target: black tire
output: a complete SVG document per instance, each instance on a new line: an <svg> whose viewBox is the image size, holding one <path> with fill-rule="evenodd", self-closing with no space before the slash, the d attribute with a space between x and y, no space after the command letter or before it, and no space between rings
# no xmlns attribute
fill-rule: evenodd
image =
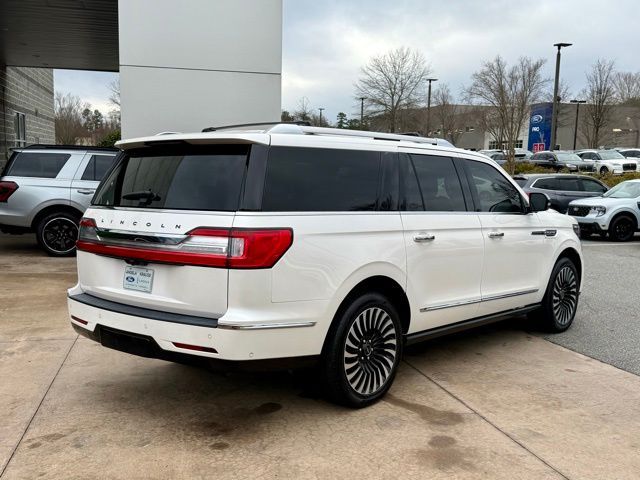
<svg viewBox="0 0 640 480"><path fill-rule="evenodd" d="M36 237L39 245L48 255L56 257L74 256L76 252L75 244L78 234L79 217L69 212L60 211L48 214L39 220L36 226Z"/></svg>
<svg viewBox="0 0 640 480"><path fill-rule="evenodd" d="M611 240L618 242L625 242L630 240L633 238L636 228L636 224L633 218L626 215L622 215L613 219L609 227L608 233Z"/></svg>
<svg viewBox="0 0 640 480"><path fill-rule="evenodd" d="M606 175L609 171L609 169L608 168L603 166L604 167L601 167L599 171L600 175Z"/></svg>
<svg viewBox="0 0 640 480"><path fill-rule="evenodd" d="M558 260L553 270L540 308L529 315L544 331L554 333L565 332L572 324L578 307L580 280L576 266L569 258L563 257Z"/></svg>
<svg viewBox="0 0 640 480"><path fill-rule="evenodd" d="M385 395L393 381L402 356L403 344L402 330L399 316L395 307L386 297L373 291L358 297L343 311L338 313L325 342L320 369L329 399L337 403L355 408L361 408L372 404Z"/></svg>

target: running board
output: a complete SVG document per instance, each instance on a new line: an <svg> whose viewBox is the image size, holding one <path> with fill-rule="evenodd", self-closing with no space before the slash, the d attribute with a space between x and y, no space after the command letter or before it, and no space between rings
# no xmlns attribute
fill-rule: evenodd
<svg viewBox="0 0 640 480"><path fill-rule="evenodd" d="M500 312L459 322L405 335L405 344L409 345L430 339L463 331L469 329L497 322L510 317L527 313L539 308L541 304L538 303Z"/></svg>

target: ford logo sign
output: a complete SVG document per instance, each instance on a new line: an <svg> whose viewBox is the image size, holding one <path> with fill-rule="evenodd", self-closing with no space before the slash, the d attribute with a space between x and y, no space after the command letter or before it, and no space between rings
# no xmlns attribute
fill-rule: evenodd
<svg viewBox="0 0 640 480"><path fill-rule="evenodd" d="M127 282L131 283L135 281L135 278L132 276L127 276L126 279Z"/></svg>
<svg viewBox="0 0 640 480"><path fill-rule="evenodd" d="M531 122L534 123L538 123L542 122L543 118L543 116L538 114L537 115L533 115L531 118Z"/></svg>

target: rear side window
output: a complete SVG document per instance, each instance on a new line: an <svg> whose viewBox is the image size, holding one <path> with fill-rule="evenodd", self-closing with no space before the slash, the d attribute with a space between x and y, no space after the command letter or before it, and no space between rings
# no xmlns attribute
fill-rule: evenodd
<svg viewBox="0 0 640 480"><path fill-rule="evenodd" d="M94 205L163 209L222 211L234 211L238 209L247 161L248 147L243 145L232 145L201 148L168 148L142 149L126 154L109 176L101 185L94 199Z"/></svg>
<svg viewBox="0 0 640 480"><path fill-rule="evenodd" d="M482 212L509 213L521 213L523 210L522 200L519 192L513 184L495 168L491 165L480 162L469 160L465 160L469 176L470 186L476 202L476 210Z"/></svg>
<svg viewBox="0 0 640 480"><path fill-rule="evenodd" d="M557 190L561 189L557 179L553 177L549 178L543 178L536 181L532 186L535 188L549 190Z"/></svg>
<svg viewBox="0 0 640 480"><path fill-rule="evenodd" d="M7 170L6 175L15 176L26 177L55 178L66 163L71 154L53 153L21 152L14 157Z"/></svg>
<svg viewBox="0 0 640 480"><path fill-rule="evenodd" d="M527 183L527 179L525 178L513 178L520 187L525 187L525 186Z"/></svg>
<svg viewBox="0 0 640 480"><path fill-rule="evenodd" d="M272 147L269 152L262 205L262 211L371 211L378 209L378 197L381 157L379 152L327 149L280 147Z"/></svg>
<svg viewBox="0 0 640 480"><path fill-rule="evenodd" d="M582 185L584 191L589 192L603 193L607 191L605 187L598 182L592 179L583 178L579 180Z"/></svg>
<svg viewBox="0 0 640 480"><path fill-rule="evenodd" d="M81 178L82 180L99 181L102 179L112 165L116 157L112 155L92 155L85 169Z"/></svg>
<svg viewBox="0 0 640 480"><path fill-rule="evenodd" d="M466 211L466 207L459 178L451 158L446 157L412 154L410 156L414 165L421 191L424 204L424 211Z"/></svg>

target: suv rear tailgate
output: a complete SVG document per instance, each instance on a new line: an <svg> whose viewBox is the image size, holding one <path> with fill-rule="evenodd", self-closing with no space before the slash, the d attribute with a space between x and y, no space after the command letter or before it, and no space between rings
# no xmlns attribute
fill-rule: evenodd
<svg viewBox="0 0 640 480"><path fill-rule="evenodd" d="M231 243L228 235L238 208L248 161L249 145L212 145L202 146L180 145L158 146L127 151L100 186L81 224L78 245L79 287L86 293L121 304L186 315L214 318L222 316L227 311L228 270L225 262Z"/></svg>
<svg viewBox="0 0 640 480"><path fill-rule="evenodd" d="M215 318L224 314L227 308L227 292L228 270L223 268L135 261L103 255L98 255L80 250L78 254L78 282L84 292L112 301L150 309ZM119 234L127 242L144 248L151 245L149 241L156 238L160 243L165 239L180 238L188 231L207 225L223 228L231 228L235 214L224 212L209 214L205 218L197 213L179 214L164 212L113 210L94 208L87 211L85 218L94 218L99 231ZM133 272L151 275L148 289L143 285L132 288L127 279Z"/></svg>

